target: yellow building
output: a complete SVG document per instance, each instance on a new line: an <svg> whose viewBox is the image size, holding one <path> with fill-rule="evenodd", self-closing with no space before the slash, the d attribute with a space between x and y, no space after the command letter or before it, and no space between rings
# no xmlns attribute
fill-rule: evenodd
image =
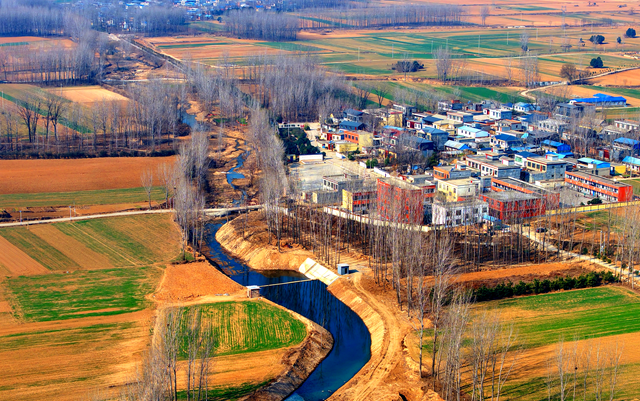
<svg viewBox="0 0 640 401"><path fill-rule="evenodd" d="M476 197L480 191L480 187L481 183L480 180L472 178L466 178L462 179L437 180L437 193L449 202L456 202L462 199L466 199Z"/></svg>

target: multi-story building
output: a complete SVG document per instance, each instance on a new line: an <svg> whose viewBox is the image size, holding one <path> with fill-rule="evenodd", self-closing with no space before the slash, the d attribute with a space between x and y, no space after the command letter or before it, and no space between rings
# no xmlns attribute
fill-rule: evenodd
<svg viewBox="0 0 640 401"><path fill-rule="evenodd" d="M497 192L512 191L539 196L543 198L545 202L545 208L548 210L558 208L560 201L560 195L558 192L550 191L541 187L536 186L523 181L511 178L491 178L491 190Z"/></svg>
<svg viewBox="0 0 640 401"><path fill-rule="evenodd" d="M439 179L458 179L471 177L472 171L467 169L465 165L456 165L458 166L450 165L445 166L437 166L433 167L433 174L434 178Z"/></svg>
<svg viewBox="0 0 640 401"><path fill-rule="evenodd" d="M364 213L369 211L373 203L375 203L377 198L377 191L375 187L371 188L364 188L357 190L342 189L342 208L346 209L353 213Z"/></svg>
<svg viewBox="0 0 640 401"><path fill-rule="evenodd" d="M525 164L525 170L524 179L528 182L554 180L563 180L566 169L566 162L548 154L546 157L528 157Z"/></svg>
<svg viewBox="0 0 640 401"><path fill-rule="evenodd" d="M483 216L488 213L488 203L476 199L466 201L449 203L450 202L435 202L432 206L432 224L438 226L455 227L465 225L479 224L483 222Z"/></svg>
<svg viewBox="0 0 640 401"><path fill-rule="evenodd" d="M398 179L389 177L390 178L379 178L377 181L377 212L382 219L398 222L407 223L422 224L424 219L424 207L425 197L421 188Z"/></svg>
<svg viewBox="0 0 640 401"><path fill-rule="evenodd" d="M565 185L587 195L613 202L624 202L632 200L633 196L633 187L627 184L603 177L577 171L565 172Z"/></svg>
<svg viewBox="0 0 640 401"><path fill-rule="evenodd" d="M341 194L343 189L349 189L362 188L364 180L355 175L343 174L337 174L339 175L323 176L323 180L322 189L330 191L337 191Z"/></svg>
<svg viewBox="0 0 640 401"><path fill-rule="evenodd" d="M456 202L466 200L470 198L475 198L482 190L482 185L480 179L470 178L466 178L460 179L437 180L437 189L438 195L445 199L448 202Z"/></svg>
<svg viewBox="0 0 640 401"><path fill-rule="evenodd" d="M482 176L501 177L510 177L520 179L521 171L520 166L504 164L498 161L490 160L485 156L467 156L466 159L467 165L471 168L478 170Z"/></svg>
<svg viewBox="0 0 640 401"><path fill-rule="evenodd" d="M489 212L489 216L505 221L509 221L542 215L546 212L546 203L541 196L537 195L513 191L503 191L501 192L489 192L480 195L480 198L488 204Z"/></svg>

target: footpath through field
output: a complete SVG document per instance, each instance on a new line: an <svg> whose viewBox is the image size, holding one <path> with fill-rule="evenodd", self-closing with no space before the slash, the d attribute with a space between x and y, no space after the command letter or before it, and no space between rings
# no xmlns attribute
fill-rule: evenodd
<svg viewBox="0 0 640 401"><path fill-rule="evenodd" d="M567 259L575 258L602 266L616 273L618 272L619 267L611 263L608 263L596 258L586 255L581 255L573 252L569 252L564 250L560 250L555 246L545 241L538 238L540 236L535 232L526 232L529 230L521 230L523 236L543 246L544 249L548 251L553 252ZM630 280L633 288L640 283L640 277L635 276L627 276L627 280Z"/></svg>
<svg viewBox="0 0 640 401"><path fill-rule="evenodd" d="M159 209L155 210L129 211L110 213L67 217L41 220L32 220L20 222L16 222L0 223L0 227L11 227L64 222L113 217L152 214L173 213L175 209ZM204 209L204 213L209 216L223 216L229 213L244 210L252 210L262 208L261 204L254 206L237 207L225 208L220 208Z"/></svg>

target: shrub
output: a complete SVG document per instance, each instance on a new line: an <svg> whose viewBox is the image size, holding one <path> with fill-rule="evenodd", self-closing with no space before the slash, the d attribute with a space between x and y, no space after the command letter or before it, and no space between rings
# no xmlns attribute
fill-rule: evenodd
<svg viewBox="0 0 640 401"><path fill-rule="evenodd" d="M588 253L588 249L585 247L583 247L581 251L582 256L583 255L587 255Z"/></svg>
<svg viewBox="0 0 640 401"><path fill-rule="evenodd" d="M595 58L592 58L590 62L590 66L593 68L603 68L604 65L602 59L599 57Z"/></svg>

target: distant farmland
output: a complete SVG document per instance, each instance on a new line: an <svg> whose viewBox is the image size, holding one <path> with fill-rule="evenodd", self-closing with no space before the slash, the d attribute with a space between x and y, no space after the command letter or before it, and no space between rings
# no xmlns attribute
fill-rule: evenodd
<svg viewBox="0 0 640 401"><path fill-rule="evenodd" d="M517 376L512 379L503 393L504 399L535 400L547 399L546 379L547 369L545 362L554 358L557 341L563 340L568 347L575 337L579 340L577 346L581 349L617 343L624 348L622 374L618 388L625 390L619 392L616 399L632 399L640 396L640 352L635 344L640 332L640 320L636 318L640 313L640 297L629 290L619 287L602 287L515 298L486 303L487 307L497 309L507 321L513 322L518 333L518 342L526 349L519 364Z"/></svg>

